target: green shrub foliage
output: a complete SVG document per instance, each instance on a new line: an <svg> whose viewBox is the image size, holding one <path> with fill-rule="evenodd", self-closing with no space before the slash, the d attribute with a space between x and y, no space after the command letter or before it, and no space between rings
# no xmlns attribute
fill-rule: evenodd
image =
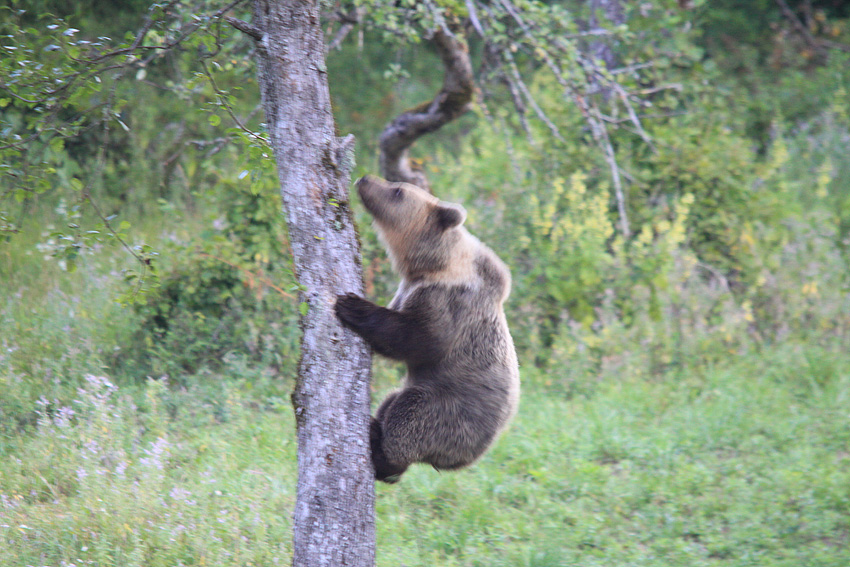
<svg viewBox="0 0 850 567"><path fill-rule="evenodd" d="M123 353L119 363L135 369L136 375L166 375L176 378L197 373L202 368L220 369L227 353L242 353L257 363L270 365L290 376L297 356L297 289L294 285L279 195L267 176L252 182L248 170L243 170L242 179L222 180L215 199L215 216L208 215L199 231L185 235L166 234L158 263L157 288L132 306L140 317L131 354Z"/></svg>

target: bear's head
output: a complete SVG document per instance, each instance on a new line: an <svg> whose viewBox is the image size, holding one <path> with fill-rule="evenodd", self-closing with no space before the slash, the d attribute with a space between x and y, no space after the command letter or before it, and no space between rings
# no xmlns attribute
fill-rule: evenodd
<svg viewBox="0 0 850 567"><path fill-rule="evenodd" d="M441 201L428 192L414 185L390 182L374 176L365 176L355 183L363 204L373 217L378 233L385 245L396 269L403 275L410 278L443 271L450 265L450 260L458 255L459 248L468 236L462 225L466 217L466 212L462 206Z"/></svg>

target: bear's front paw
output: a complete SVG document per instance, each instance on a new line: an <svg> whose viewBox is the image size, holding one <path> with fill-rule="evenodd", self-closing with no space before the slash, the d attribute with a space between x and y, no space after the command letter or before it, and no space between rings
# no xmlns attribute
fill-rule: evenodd
<svg viewBox="0 0 850 567"><path fill-rule="evenodd" d="M368 314L371 308L371 304L367 301L352 292L344 295L338 295L335 307L335 311L336 315L340 321L348 326L352 326L362 321Z"/></svg>

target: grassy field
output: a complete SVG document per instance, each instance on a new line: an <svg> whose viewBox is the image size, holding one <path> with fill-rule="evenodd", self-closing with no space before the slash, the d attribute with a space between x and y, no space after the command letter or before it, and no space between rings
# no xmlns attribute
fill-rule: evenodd
<svg viewBox="0 0 850 567"><path fill-rule="evenodd" d="M789 341L713 363L686 360L657 373L609 370L589 375L580 389L562 387L567 374L523 368L524 393L518 418L492 451L473 468L441 474L425 466L414 467L396 486L378 485L378 566L520 566L599 565L850 566L850 351L840 344ZM122 330L132 316L113 302L116 260L108 254L87 260L75 274L65 274L36 254L6 252L0 323L0 405L3 411L0 468L0 555L3 565L75 566L282 565L289 562L295 479L295 431L288 395L292 379L229 355L218 372L203 372L181 387L163 381L110 378L106 364L123 339ZM376 364L375 399L392 386L399 369L385 361Z"/></svg>
<svg viewBox="0 0 850 567"><path fill-rule="evenodd" d="M382 567L449 566L849 567L850 563L850 52L850 14L841 2L621 2L626 22L593 39L582 36L593 2L542 2L549 14L574 14L576 28L551 27L528 5L518 29L494 2L490 39L469 35L477 93L473 112L416 142L415 166L426 172L437 196L467 207L466 226L511 266L513 282L507 313L522 364L523 391L519 415L491 451L470 469L450 473L414 466L397 486L377 485L377 564ZM203 12L210 3L89 2L21 1L0 7L0 397L0 567L260 567L291 564L297 436L290 399L299 358L298 291L272 152L244 129L263 130L251 47ZM362 26L328 54L327 71L339 134L357 138L355 176L378 172L380 134L395 116L428 100L441 88L440 59L418 27L403 33L396 24L436 25L441 10L463 21L472 2L356 2ZM362 204L354 196L367 296L385 304L397 282ZM168 57L130 57L101 77L81 70L85 57L133 43L147 52L182 38ZM377 404L403 374L399 365L376 358L372 400ZM585 63L609 46L620 69L600 76ZM159 275L144 293L132 295L132 272ZM114 229L152 263L137 262L103 223ZM622 79L615 97L606 84ZM344 24L327 19L328 34Z"/></svg>
<svg viewBox="0 0 850 567"><path fill-rule="evenodd" d="M848 509L850 502L849 446L850 360L846 355L785 345L757 357L734 361L694 379L670 373L651 381L626 376L599 384L593 396L566 400L535 386L531 375L517 423L489 457L474 469L455 475L439 475L421 468L398 490L380 490L380 550L383 564L430 565L846 565L850 563Z"/></svg>

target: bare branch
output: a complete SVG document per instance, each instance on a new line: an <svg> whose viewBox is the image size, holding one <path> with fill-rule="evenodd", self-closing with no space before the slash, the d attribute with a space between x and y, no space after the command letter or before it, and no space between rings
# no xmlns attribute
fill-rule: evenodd
<svg viewBox="0 0 850 567"><path fill-rule="evenodd" d="M704 270L710 274L718 281L723 292L728 293L731 291L729 282L727 278L725 277L721 271L707 263L699 261L697 261L695 265L700 268Z"/></svg>
<svg viewBox="0 0 850 567"><path fill-rule="evenodd" d="M794 12L784 0L776 0L776 2L785 17L792 25L797 32L798 32L810 49L814 51L820 56L826 55L823 49L818 43L816 39L811 34L805 25L800 20Z"/></svg>
<svg viewBox="0 0 850 567"><path fill-rule="evenodd" d="M616 154L600 111L594 102L588 103L587 99L574 92L575 101L591 127L591 132L595 140L602 150L611 172L612 180L620 221L620 228L624 238L629 238L631 234L626 205L625 195L623 191L620 168L616 159Z"/></svg>
<svg viewBox="0 0 850 567"><path fill-rule="evenodd" d="M329 43L327 47L327 51L329 52L339 48L343 41L354 28L355 24L349 22L345 22L340 28L333 38Z"/></svg>
<svg viewBox="0 0 850 567"><path fill-rule="evenodd" d="M380 167L382 176L391 181L402 181L415 184L430 191L430 185L424 173L413 169L410 164L408 150L418 138L428 133L435 131L469 110L475 90L471 63L466 43L454 34L450 35L440 28L433 35L432 42L436 47L445 68L444 82L441 90L432 101L422 104L399 115L386 127L380 137Z"/></svg>
<svg viewBox="0 0 850 567"><path fill-rule="evenodd" d="M625 195L622 182L622 174L616 158L616 153L607 130L603 116L594 102L589 102L575 85L565 77L561 69L549 52L549 46L542 45L536 40L517 10L509 0L498 0L516 22L538 55L549 68L558 82L564 90L564 94L574 100L590 126L593 138L602 150L611 173L613 187L620 220L620 229L626 239L631 235L628 218ZM578 54L578 60L579 66L585 74L586 84L593 84L600 79L607 80L605 74ZM565 48L561 42L555 42L555 46Z"/></svg>
<svg viewBox="0 0 850 567"><path fill-rule="evenodd" d="M328 45L326 51L330 52L338 48L350 32L354 29L356 25L360 23L366 11L366 6L359 6L349 14L339 14L339 18L343 23L342 25Z"/></svg>
<svg viewBox="0 0 850 567"><path fill-rule="evenodd" d="M631 121L634 125L638 134L651 149L656 153L656 149L651 139L644 129L629 99L629 95L623 87L618 82L611 82L611 86L619 96L628 114Z"/></svg>
<svg viewBox="0 0 850 567"><path fill-rule="evenodd" d="M829 40L821 39L817 42L822 46L831 49L836 49L840 51L846 52L850 52L850 45Z"/></svg>
<svg viewBox="0 0 850 567"><path fill-rule="evenodd" d="M469 15L469 19L474 29L475 29L479 36L483 38L486 37L485 33L477 16L475 5L473 0L465 0L467 8Z"/></svg>
<svg viewBox="0 0 850 567"><path fill-rule="evenodd" d="M606 160L611 171L620 222L620 227L624 238L628 239L631 235L626 206L625 196L623 190L621 178L621 173L616 158L616 154L611 143L607 130L600 120L597 125L598 136L605 151Z"/></svg>
<svg viewBox="0 0 850 567"><path fill-rule="evenodd" d="M518 87L538 117L550 130L555 138L562 142L566 142L556 125L550 120L539 106L522 80L513 56L509 51L505 51L505 56L508 61L510 70Z"/></svg>
<svg viewBox="0 0 850 567"><path fill-rule="evenodd" d="M233 27L249 36L257 41L262 41L262 34L261 30L242 20L229 16L224 16L224 20Z"/></svg>
<svg viewBox="0 0 850 567"><path fill-rule="evenodd" d="M825 56L827 49L835 49L846 52L850 52L850 45L825 39L815 38L810 32L808 26L799 19L795 13L784 0L776 0L784 16L792 25L797 32L801 35L808 46L820 56ZM810 6L807 6L810 11Z"/></svg>
<svg viewBox="0 0 850 567"><path fill-rule="evenodd" d="M534 146L536 143L533 137L526 115L526 107L516 83L513 78L506 74L503 74L502 77L507 85L516 111L520 121L521 126L526 135L527 141Z"/></svg>

